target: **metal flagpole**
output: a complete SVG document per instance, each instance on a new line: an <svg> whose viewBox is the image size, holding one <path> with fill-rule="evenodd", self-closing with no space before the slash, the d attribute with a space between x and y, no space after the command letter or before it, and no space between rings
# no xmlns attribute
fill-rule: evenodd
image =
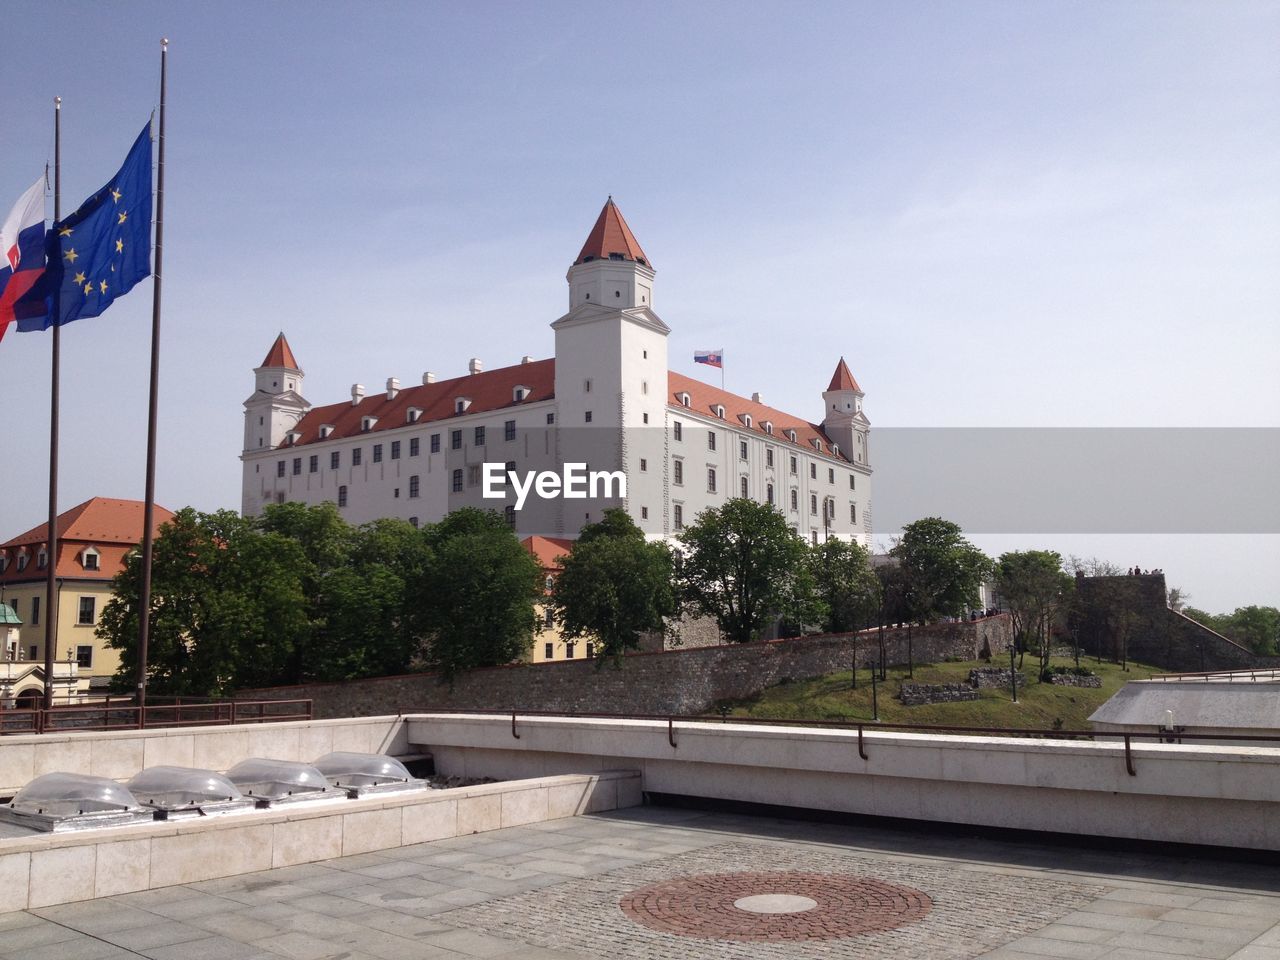
<svg viewBox="0 0 1280 960"><path fill-rule="evenodd" d="M143 724L146 691L153 547L153 527L158 391L162 274L166 82L168 39L162 39L160 100L157 171L152 333L151 344L149 410L143 532L142 581L139 608L139 628L137 704L139 708L139 725Z"/></svg>
<svg viewBox="0 0 1280 960"><path fill-rule="evenodd" d="M54 657L57 636L58 602L56 578L58 533L56 526L58 473L60 333L59 317L52 318L52 346L50 400L50 457L48 523L46 565L46 611L44 663L45 678L43 704L46 711L53 707ZM55 130L54 225L60 218L60 119L61 97L55 97Z"/></svg>

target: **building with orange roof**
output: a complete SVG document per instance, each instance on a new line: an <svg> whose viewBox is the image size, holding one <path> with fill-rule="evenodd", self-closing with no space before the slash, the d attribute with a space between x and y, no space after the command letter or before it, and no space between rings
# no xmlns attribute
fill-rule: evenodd
<svg viewBox="0 0 1280 960"><path fill-rule="evenodd" d="M57 557L49 558L47 522L0 544L0 598L25 620L20 648L15 651L19 660L43 662L49 605L46 593L48 564L54 562L58 600L54 654L57 661L75 661L80 678L88 678L90 688L104 688L119 665L119 654L96 636L96 626L103 607L113 595L111 580L123 569L125 556L142 541L144 505L142 501L94 497L57 516ZM173 516L172 512L156 504L153 518L157 530Z"/></svg>
<svg viewBox="0 0 1280 960"><path fill-rule="evenodd" d="M673 538L703 510L739 496L774 505L806 541L838 537L871 545L869 422L863 410L864 393L842 356L822 397L824 414L816 422L766 405L759 394L746 398L668 369L668 327L654 311L654 267L610 197L567 273L569 311L553 322L555 357L488 370L474 357L465 375L442 379L430 370L408 387L392 376L379 394L354 383L349 401L313 406L302 393L304 374L282 332L255 373L255 392L245 403L242 511L249 516L278 501L333 502L352 524L396 516L417 524L432 522L465 505L500 510L521 537L571 538L610 507L623 507L650 538ZM626 490L603 482L582 496L520 494L516 487L538 473L564 475L572 463L602 476L623 476Z"/></svg>
<svg viewBox="0 0 1280 960"><path fill-rule="evenodd" d="M540 621L539 631L529 652L528 660L535 663L587 658L594 657L594 646L591 642L565 641L551 607L544 601L534 604ZM544 595L550 595L555 579L561 568L560 560L571 552L575 540L532 535L522 539L520 544L538 560L544 576Z"/></svg>

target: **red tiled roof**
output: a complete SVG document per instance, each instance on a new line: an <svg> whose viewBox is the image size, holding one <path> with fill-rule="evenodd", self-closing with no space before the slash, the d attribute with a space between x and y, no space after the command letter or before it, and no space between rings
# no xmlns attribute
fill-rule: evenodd
<svg viewBox="0 0 1280 960"><path fill-rule="evenodd" d="M843 357L841 357L827 391L846 390L852 390L861 393L861 389L854 378Z"/></svg>
<svg viewBox="0 0 1280 960"><path fill-rule="evenodd" d="M311 408L293 430L301 436L293 446L300 446L320 440L319 427L326 424L335 427L328 439L353 437L362 434L361 425L365 417L377 417L372 433L408 425L407 412L411 406L423 411L416 423L440 422L456 417L455 404L457 398L464 397L471 401L466 413L471 414L497 411L506 408L517 408L527 403L547 400L554 397L554 359L525 363L443 381L400 389L394 399L388 400L386 393L365 396L357 405L346 402ZM517 385L530 389L525 401L517 402L512 398Z"/></svg>
<svg viewBox="0 0 1280 960"><path fill-rule="evenodd" d="M647 265L651 265L621 214L619 210L610 197L603 208L580 253L574 263L579 264L592 259L609 259L611 254L621 254L624 259L643 262Z"/></svg>
<svg viewBox="0 0 1280 960"><path fill-rule="evenodd" d="M725 421L740 429L747 429L765 434L764 422L769 421L773 426L773 439L783 443L789 443L788 431L796 430L796 447L802 447L808 452L840 461L850 461L843 450L837 457L831 453L831 441L819 425L802 420L784 412L736 395L671 370L668 375L668 405L680 409L689 409L694 412L715 418L717 404L725 408ZM687 408L680 401L681 393L689 393L690 402ZM748 429L742 419L742 415L751 415L752 426ZM816 439L822 440L823 449L819 452L811 442Z"/></svg>
<svg viewBox="0 0 1280 960"><path fill-rule="evenodd" d="M55 574L66 577L109 579L119 572L126 554L142 540L144 505L142 501L95 497L59 515L57 523L59 543ZM44 579L48 570L38 569L36 559L40 546L47 543L47 522L0 545L8 554L9 563L1 579L7 582ZM79 559L83 548L91 544L99 551L100 558L98 571L85 570ZM157 504L154 509L153 520L156 531L173 516L173 512ZM16 559L21 547L26 547L31 560L23 571L17 571Z"/></svg>
<svg viewBox="0 0 1280 960"><path fill-rule="evenodd" d="M279 367L297 370L301 369L298 365L284 334L280 332L260 367Z"/></svg>
<svg viewBox="0 0 1280 960"><path fill-rule="evenodd" d="M575 542L573 539L547 537L539 535L532 535L521 540L521 545L532 554L544 570L549 571L560 570L560 565L556 559L570 553Z"/></svg>

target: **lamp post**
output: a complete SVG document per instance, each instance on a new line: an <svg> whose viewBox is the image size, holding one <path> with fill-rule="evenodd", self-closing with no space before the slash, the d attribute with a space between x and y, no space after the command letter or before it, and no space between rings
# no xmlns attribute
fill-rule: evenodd
<svg viewBox="0 0 1280 960"><path fill-rule="evenodd" d="M1012 702L1018 703L1017 688L1016 661L1016 642L1010 642L1009 646L1010 658L1010 673L1012 692Z"/></svg>

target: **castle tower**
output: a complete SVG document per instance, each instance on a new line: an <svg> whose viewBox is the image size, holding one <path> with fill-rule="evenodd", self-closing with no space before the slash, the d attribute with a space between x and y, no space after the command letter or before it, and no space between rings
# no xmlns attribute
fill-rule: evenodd
<svg viewBox="0 0 1280 960"><path fill-rule="evenodd" d="M304 374L297 362L282 331L272 345L262 364L255 371L255 392L244 402L245 412L244 451L250 452L277 447L285 440L287 434L299 422L310 406L301 393Z"/></svg>
<svg viewBox="0 0 1280 960"><path fill-rule="evenodd" d="M591 469L623 470L628 480L628 500L606 506L624 506L646 533L662 534L664 486L660 465L664 463L667 380L667 337L670 331L653 310L654 269L610 196L566 277L570 290L569 311L551 325L555 333L555 384L561 460L587 463ZM573 536L584 522L599 520L600 503L594 504L589 518L571 501L563 501L562 531Z"/></svg>
<svg viewBox="0 0 1280 960"><path fill-rule="evenodd" d="M828 387L823 394L825 415L822 424L825 432L851 462L865 466L870 466L869 443L869 420L862 411L863 392L853 376L843 357L841 357Z"/></svg>

